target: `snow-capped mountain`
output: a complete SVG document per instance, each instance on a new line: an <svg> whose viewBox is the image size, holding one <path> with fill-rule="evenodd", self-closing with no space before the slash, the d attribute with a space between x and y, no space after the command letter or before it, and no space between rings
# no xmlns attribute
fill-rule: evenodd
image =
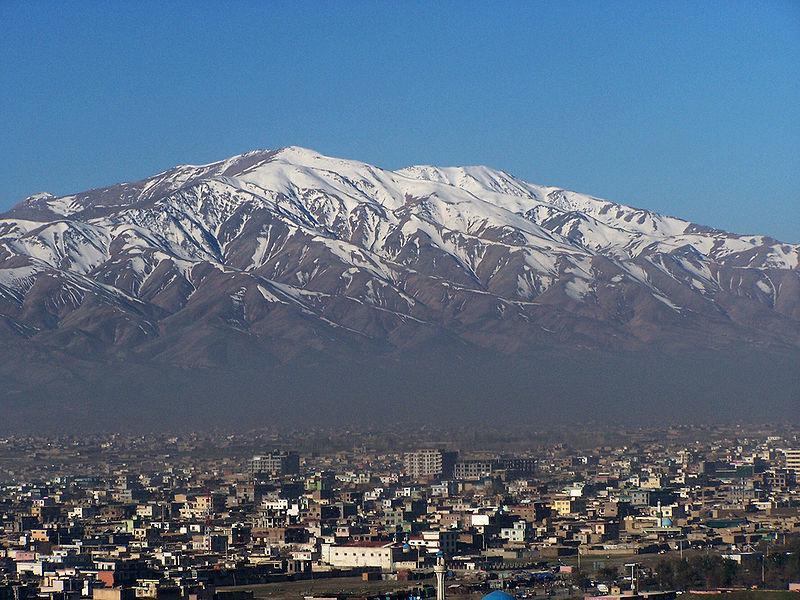
<svg viewBox="0 0 800 600"><path fill-rule="evenodd" d="M35 348L41 357L54 350L89 357L128 357L185 366L221 366L255 354L281 363L306 353L403 357L440 342L507 353L556 348L613 351L749 348L798 349L800 340L800 246L752 235L736 235L555 187L538 186L492 168L413 166L393 172L360 162L327 157L307 149L292 147L246 153L210 165L176 167L147 179L61 197L34 194L0 216L0 321L7 348Z"/></svg>

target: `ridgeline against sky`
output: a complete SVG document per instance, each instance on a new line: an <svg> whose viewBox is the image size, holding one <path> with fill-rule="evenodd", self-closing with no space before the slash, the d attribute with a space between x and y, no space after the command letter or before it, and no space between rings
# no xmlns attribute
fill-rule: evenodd
<svg viewBox="0 0 800 600"><path fill-rule="evenodd" d="M298 145L395 169L414 163L493 165L527 180L582 191L737 232L766 234L790 242L800 241L800 77L800 8L796 2L604 3L401 3L243 3L228 11L211 2L140 3L108 7L95 2L63 6L6 1L0 4L0 85L4 91L0 116L0 210L37 191L61 195L126 179L141 178L180 163L202 163L258 147Z"/></svg>

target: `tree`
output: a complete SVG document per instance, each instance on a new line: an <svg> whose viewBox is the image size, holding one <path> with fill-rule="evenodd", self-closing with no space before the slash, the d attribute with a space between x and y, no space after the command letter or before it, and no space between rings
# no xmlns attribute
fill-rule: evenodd
<svg viewBox="0 0 800 600"><path fill-rule="evenodd" d="M571 579L571 583L576 586L583 591L590 585L590 581L586 574L581 571L576 571L572 572Z"/></svg>
<svg viewBox="0 0 800 600"><path fill-rule="evenodd" d="M616 567L602 567L597 573L598 579L604 582L615 582L618 575L618 571Z"/></svg>

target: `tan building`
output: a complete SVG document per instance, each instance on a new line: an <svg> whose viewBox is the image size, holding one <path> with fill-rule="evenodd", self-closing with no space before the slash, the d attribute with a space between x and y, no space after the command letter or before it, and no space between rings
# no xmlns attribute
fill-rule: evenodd
<svg viewBox="0 0 800 600"><path fill-rule="evenodd" d="M438 449L426 449L408 453L404 457L405 474L413 478L444 476L442 477L452 477L457 457L457 453Z"/></svg>
<svg viewBox="0 0 800 600"><path fill-rule="evenodd" d="M553 499L552 510L561 516L565 516L581 512L584 507L584 502L578 498L572 497L561 497Z"/></svg>
<svg viewBox="0 0 800 600"><path fill-rule="evenodd" d="M800 476L800 449L787 449L785 451L786 469L794 472L796 476Z"/></svg>

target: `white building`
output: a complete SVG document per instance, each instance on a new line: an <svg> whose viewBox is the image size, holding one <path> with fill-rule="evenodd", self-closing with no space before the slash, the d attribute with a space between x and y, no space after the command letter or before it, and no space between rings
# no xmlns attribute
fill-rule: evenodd
<svg viewBox="0 0 800 600"><path fill-rule="evenodd" d="M456 554L459 535L459 531L449 530L431 530L424 531L419 535L409 538L409 545L415 548L425 548L428 553L435 553L440 551L449 556Z"/></svg>
<svg viewBox="0 0 800 600"><path fill-rule="evenodd" d="M522 542L526 541L527 525L524 520L518 520L513 523L512 527L505 527L500 529L499 536L500 538L508 540L510 542Z"/></svg>
<svg viewBox="0 0 800 600"><path fill-rule="evenodd" d="M363 567L375 567L387 572L392 572L402 568L416 568L418 561L418 551L390 542L361 542L350 544L339 545L333 544L322 544L321 551L321 561L334 567L346 568Z"/></svg>

